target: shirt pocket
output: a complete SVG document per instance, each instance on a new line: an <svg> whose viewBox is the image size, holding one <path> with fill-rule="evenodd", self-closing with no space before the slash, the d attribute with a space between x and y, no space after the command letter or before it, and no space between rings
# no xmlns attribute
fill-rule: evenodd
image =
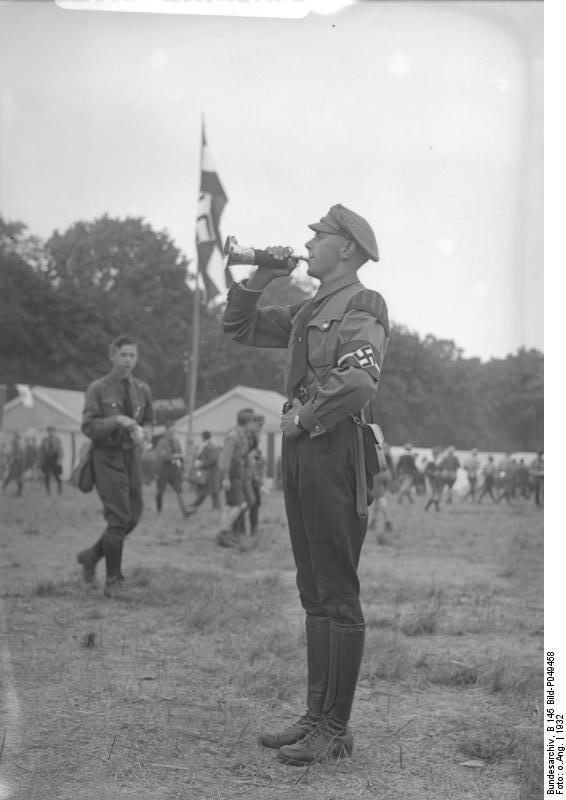
<svg viewBox="0 0 566 800"><path fill-rule="evenodd" d="M330 369L334 367L337 361L338 340L338 331L341 320L341 317L327 316L311 320L308 325L308 349L307 356L310 366L316 369L320 369L325 368Z"/></svg>
<svg viewBox="0 0 566 800"><path fill-rule="evenodd" d="M121 403L115 396L109 395L103 395L101 399L101 403L102 411L104 417L108 417L117 415L123 413Z"/></svg>

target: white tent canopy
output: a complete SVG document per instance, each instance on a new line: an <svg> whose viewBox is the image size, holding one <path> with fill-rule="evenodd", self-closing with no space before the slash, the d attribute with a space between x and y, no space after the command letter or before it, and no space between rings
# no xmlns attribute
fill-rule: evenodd
<svg viewBox="0 0 566 800"><path fill-rule="evenodd" d="M236 424L237 413L244 408L252 408L254 412L265 417L265 421L260 439L260 446L267 463L267 477L273 477L276 463L281 451L281 441L280 420L285 397L279 392L238 385L218 397L195 410L193 417L193 432L196 444L203 431L209 431L216 444L221 445L224 437ZM175 429L182 438L181 444L184 448L189 424L188 415L176 420Z"/></svg>
<svg viewBox="0 0 566 800"><path fill-rule="evenodd" d="M3 439L8 438L14 431L18 431L25 438L34 440L38 446L47 432L47 427L54 427L63 445L63 477L68 478L72 469L78 458L82 444L89 440L81 433L81 424L84 401L84 392L72 390L56 389L39 386L30 387L32 405L26 403L26 399L20 395L4 405L2 427Z"/></svg>

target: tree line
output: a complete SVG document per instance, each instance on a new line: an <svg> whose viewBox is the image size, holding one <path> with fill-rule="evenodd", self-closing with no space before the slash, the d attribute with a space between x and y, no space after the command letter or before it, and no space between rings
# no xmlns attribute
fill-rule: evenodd
<svg viewBox="0 0 566 800"><path fill-rule="evenodd" d="M0 220L0 382L8 386L9 397L14 396L16 383L82 390L95 378L108 371L107 345L118 333L129 332L139 340L140 358L137 373L150 384L155 398L172 399L186 396L187 356L191 346L194 293L187 281L191 264L165 231L156 231L141 218L114 219L105 215L93 221L78 221L61 234L57 230L45 242L29 234L24 223ZM501 359L464 358L456 343L429 335L424 338L393 322L391 340L373 413L390 443L399 444L408 440L419 446L452 445L458 448L513 451L539 449L543 442L543 353L533 349L522 349ZM221 331L222 307L201 309L197 406L240 384L278 391L283 387L284 350L250 350L232 342ZM312 287L290 278L274 280L262 297L262 303L295 303L310 295Z"/></svg>

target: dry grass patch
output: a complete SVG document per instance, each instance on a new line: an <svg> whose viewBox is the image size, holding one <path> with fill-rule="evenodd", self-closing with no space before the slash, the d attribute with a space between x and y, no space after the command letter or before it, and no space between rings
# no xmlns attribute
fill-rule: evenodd
<svg viewBox="0 0 566 800"><path fill-rule="evenodd" d="M517 764L520 780L520 795L519 800L531 800L540 796L544 783L544 760L541 756L544 748L543 735L541 728L537 726L524 733L518 735L517 739L516 754Z"/></svg>
<svg viewBox="0 0 566 800"><path fill-rule="evenodd" d="M534 679L541 641L527 634L541 628L542 517L526 506L521 513L498 507L452 506L433 518L420 507L392 507L396 536L389 548L368 537L361 564L362 602L367 612L366 647L352 721L356 739L353 759L296 770L282 765L273 753L256 745L262 726L286 725L304 711L306 673L303 614L298 601L281 494L265 497L260 545L251 553L224 552L213 542L221 515L203 508L185 524L172 497L159 519L153 511L153 489L147 496L147 511L127 543L124 564L129 602L108 601L82 584L74 554L100 534L103 524L96 496L67 492L47 504L41 491L30 491L26 509L0 497L0 511L6 523L0 548L6 634L20 705L18 741L8 729L3 756L4 776L24 800L131 800L277 800L353 800L361 797L495 800L531 800L539 783L540 691ZM41 536L22 536L23 529L41 524ZM410 623L416 627L412 636L401 630ZM510 567L514 575L496 576ZM475 761L476 770L462 764Z"/></svg>
<svg viewBox="0 0 566 800"><path fill-rule="evenodd" d="M415 607L412 612L402 617L399 623L399 630L407 636L417 636L436 633L438 629L444 600L444 595L442 591L438 590L434 590L429 597L427 602L424 608Z"/></svg>
<svg viewBox="0 0 566 800"><path fill-rule="evenodd" d="M482 679L482 683L490 693L495 694L500 693L506 697L510 696L517 699L525 698L542 700L543 689L540 671L531 666L523 664L517 662L515 657L504 655L497 658L496 662L485 670Z"/></svg>
<svg viewBox="0 0 566 800"><path fill-rule="evenodd" d="M366 635L366 639L362 669L362 677L372 683L378 680L392 681L403 680L407 677L410 666L410 649L402 637L396 632L373 631Z"/></svg>
<svg viewBox="0 0 566 800"><path fill-rule="evenodd" d="M458 737L457 746L458 752L467 758L480 760L486 763L492 763L511 759L517 752L517 734L501 724L501 720L493 716L481 716L474 719L473 724L467 723L467 729Z"/></svg>
<svg viewBox="0 0 566 800"><path fill-rule="evenodd" d="M415 662L415 667L421 671L428 682L439 685L461 687L478 685L481 673L479 666L462 662L454 659L441 660L431 659L428 654L424 654Z"/></svg>

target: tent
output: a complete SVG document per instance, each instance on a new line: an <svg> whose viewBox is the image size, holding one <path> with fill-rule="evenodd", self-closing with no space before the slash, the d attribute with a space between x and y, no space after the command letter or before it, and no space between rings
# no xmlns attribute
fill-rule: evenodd
<svg viewBox="0 0 566 800"><path fill-rule="evenodd" d="M237 412L244 408L252 408L256 413L265 416L265 422L260 439L260 447L266 460L266 476L272 479L276 473L276 464L281 452L281 440L280 421L283 405L286 399L282 394L273 391L238 385L211 401L195 410L193 417L193 434L198 441L203 431L209 431L214 442L221 446L226 433L235 427ZM181 443L184 448L188 429L188 415L175 421L175 430L182 439Z"/></svg>
<svg viewBox="0 0 566 800"><path fill-rule="evenodd" d="M33 405L28 405L22 396L18 396L4 405L1 433L5 444L9 441L13 432L19 431L23 439L33 440L38 447L46 433L48 425L54 427L63 447L63 477L68 478L78 458L81 447L88 440L81 431L81 424L84 401L84 392L71 390L56 389L38 386L30 388Z"/></svg>

